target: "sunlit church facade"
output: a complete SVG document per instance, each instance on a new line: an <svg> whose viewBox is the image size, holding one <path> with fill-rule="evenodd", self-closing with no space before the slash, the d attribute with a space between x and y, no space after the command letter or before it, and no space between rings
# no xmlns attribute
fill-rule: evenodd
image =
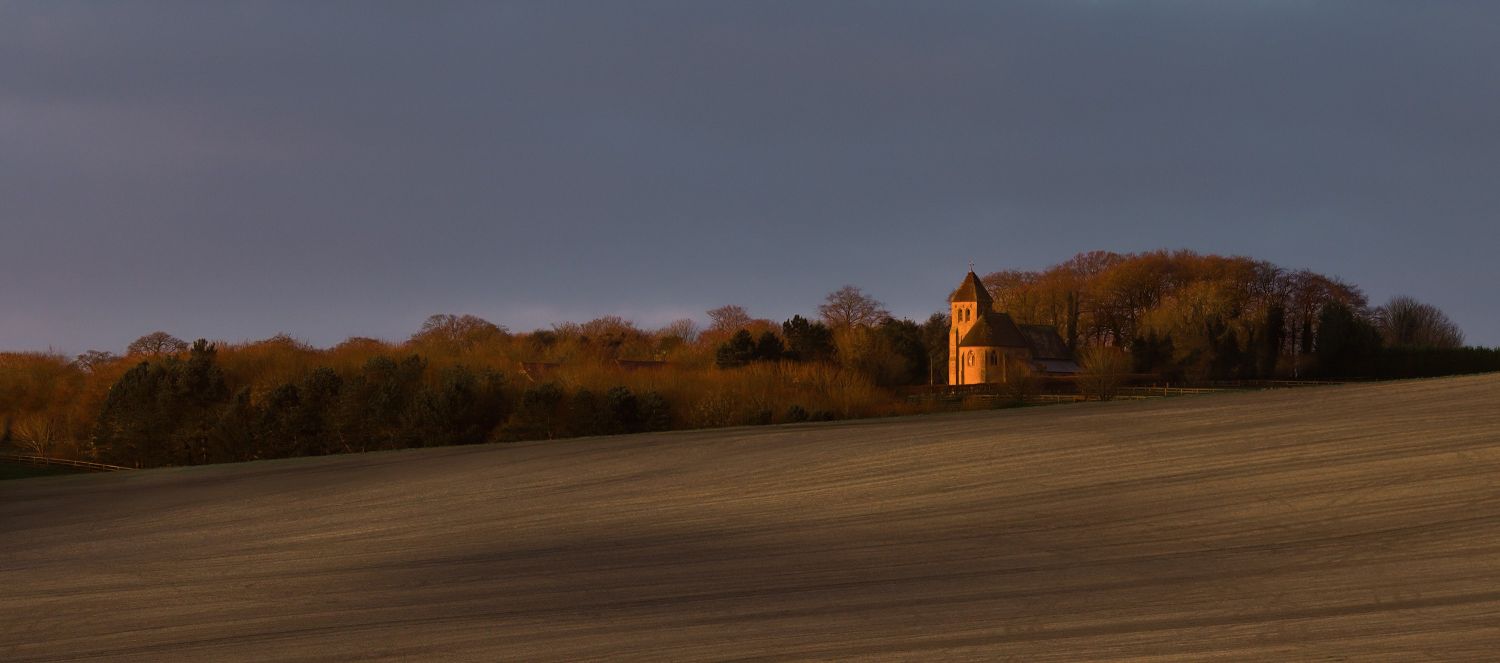
<svg viewBox="0 0 1500 663"><path fill-rule="evenodd" d="M1017 325L1007 313L995 310L993 300L978 276L971 270L950 297L949 370L949 385L967 385L1010 382L1019 370L1027 370L1036 375L1069 375L1077 372L1078 368L1066 346L1054 327L1043 325Z"/></svg>

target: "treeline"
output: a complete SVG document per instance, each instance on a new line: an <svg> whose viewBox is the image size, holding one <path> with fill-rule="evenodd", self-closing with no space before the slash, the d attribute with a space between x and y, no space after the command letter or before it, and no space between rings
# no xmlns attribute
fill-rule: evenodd
<svg viewBox="0 0 1500 663"><path fill-rule="evenodd" d="M621 385L599 394L582 387L570 391L553 382L512 391L505 375L489 368L472 369L459 363L434 370L422 356L373 356L356 371L346 376L329 367L312 368L299 381L281 384L258 396L251 384L232 390L212 344L199 340L182 358L170 356L144 361L129 369L108 392L90 439L92 454L105 462L143 466L184 465L375 450L663 430L671 425L671 408L656 391L638 395Z"/></svg>
<svg viewBox="0 0 1500 663"><path fill-rule="evenodd" d="M715 364L721 368L730 368L765 362L835 363L864 375L877 385L890 386L946 383L948 316L936 313L921 324L887 315L870 324L850 325L835 329L822 322L809 320L799 315L782 323L780 332L765 328L756 335L744 327L716 347Z"/></svg>
<svg viewBox="0 0 1500 663"><path fill-rule="evenodd" d="M92 350L75 358L33 353L0 354L0 444L45 454L140 467L195 464L431 446L534 440L692 428L796 422L914 412L860 368L837 361L839 347L851 359L864 356L851 338L883 338L877 330L832 332L825 323L795 318L790 327L827 335L818 352L730 366L717 361L723 345L769 322L732 316L705 330L682 322L647 331L614 317L518 335L474 316L438 315L402 344L355 337L330 349L316 349L284 335L246 344L197 342L190 345L161 331L133 341L124 356ZM794 332L791 347L805 347Z"/></svg>
<svg viewBox="0 0 1500 663"><path fill-rule="evenodd" d="M1498 370L1495 350L1462 347L1463 334L1440 310L1407 297L1396 297L1383 306L1372 307L1357 286L1307 270L1288 270L1265 261L1180 251L1136 253L1089 252L1042 271L999 271L983 278L999 309L1010 312L1017 322L1054 325L1071 347L1106 346L1129 350L1137 373L1157 374L1175 382L1300 377L1347 378L1399 378Z"/></svg>
<svg viewBox="0 0 1500 663"><path fill-rule="evenodd" d="M685 319L651 330L614 316L519 334L474 316L434 315L411 337L398 343L355 337L330 348L315 348L284 335L250 343L187 343L162 331L142 336L119 354L93 350L74 357L37 353L0 353L0 444L40 453L135 466L179 465L415 447L904 414L930 407L900 398L896 386L946 383L949 323L945 308L921 322L893 318L880 302L852 285L828 294L816 314L776 321L753 317L737 305L709 310L707 326ZM1500 370L1500 350L1462 347L1462 334L1439 310L1404 297L1372 309L1358 288L1333 278L1236 257L1158 252L1142 254L1089 253L1042 272L1001 272L984 277L997 306L1023 323L1055 325L1089 370L1114 382L1129 371L1178 382L1275 377L1410 377ZM1017 366L1017 395L1037 385Z"/></svg>

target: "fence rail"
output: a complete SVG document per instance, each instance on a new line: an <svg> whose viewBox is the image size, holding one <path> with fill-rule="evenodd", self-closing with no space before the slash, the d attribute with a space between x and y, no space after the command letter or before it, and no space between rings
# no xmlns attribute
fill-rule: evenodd
<svg viewBox="0 0 1500 663"><path fill-rule="evenodd" d="M58 458L50 458L43 456L27 454L5 453L0 453L0 462L16 463L39 466L51 466L68 467L90 471L101 472L128 470L134 469L128 467Z"/></svg>
<svg viewBox="0 0 1500 663"><path fill-rule="evenodd" d="M1118 395L1161 396L1184 395L1195 395L1217 393L1228 391L1235 391L1239 389L1222 388L1166 387L1153 387L1144 386L1140 387L1123 387L1118 390Z"/></svg>

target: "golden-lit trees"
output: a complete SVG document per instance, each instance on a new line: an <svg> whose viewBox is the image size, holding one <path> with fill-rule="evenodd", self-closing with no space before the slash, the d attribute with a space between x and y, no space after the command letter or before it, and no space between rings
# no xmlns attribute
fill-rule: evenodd
<svg viewBox="0 0 1500 663"><path fill-rule="evenodd" d="M1055 327L1070 348L1076 347L1080 339L1080 326L1086 281L1072 264L1066 263L1051 268L1043 272L1015 271L996 272L984 277L983 281L995 301L995 309L1009 312L1018 324L1043 324Z"/></svg>
<svg viewBox="0 0 1500 663"><path fill-rule="evenodd" d="M899 353L889 337L876 328L864 326L848 326L834 329L833 336L838 364L847 370L867 377L878 384L889 385L901 384L904 378L912 369L906 357Z"/></svg>
<svg viewBox="0 0 1500 663"><path fill-rule="evenodd" d="M751 365L730 372L713 368L713 338L687 323L648 333L617 316L514 336L460 316L434 318L405 344L355 337L324 351L285 335L248 343L212 346L202 342L190 352L171 354L167 343L118 361L101 352L82 363L49 354L0 354L0 425L7 441L37 452L137 466L178 465L418 446L654 430L686 426L760 424L907 412L913 408L876 386L864 372L827 363L782 361L789 351L780 326L744 315L733 318L750 339ZM810 322L798 337L801 349L826 359L827 328ZM674 360L663 363L618 363L612 357L652 358L670 343ZM521 360L553 361L548 370L531 375L520 370Z"/></svg>
<svg viewBox="0 0 1500 663"><path fill-rule="evenodd" d="M993 299L995 309L1009 313L1016 322L1022 324L1050 324L1042 310L1043 290L1039 285L1043 275L1037 271L1004 270L991 273L983 277L982 282Z"/></svg>
<svg viewBox="0 0 1500 663"><path fill-rule="evenodd" d="M257 385L257 396L278 385L295 381L316 366L325 362L325 353L314 348L307 343L282 333L263 340L233 345L216 345L215 350L216 361L232 382L238 384Z"/></svg>
<svg viewBox="0 0 1500 663"><path fill-rule="evenodd" d="M605 316L580 324L578 330L582 341L588 344L594 351L594 356L600 360L631 359L655 359L655 344L651 335L639 328L633 323L618 316Z"/></svg>
<svg viewBox="0 0 1500 663"><path fill-rule="evenodd" d="M0 353L0 413L20 414L39 411L72 397L82 380L84 373L64 356L47 353Z"/></svg>
<svg viewBox="0 0 1500 663"><path fill-rule="evenodd" d="M94 412L84 409L93 402L88 398L89 384L95 377L61 355L46 353L0 353L0 436L13 445L32 452L73 457L82 453L82 441L87 432ZM111 377L113 364L100 364L102 377Z"/></svg>
<svg viewBox="0 0 1500 663"><path fill-rule="evenodd" d="M710 327L683 320L649 331L615 315L519 334L474 316L433 315L404 343L356 337L324 350L283 334L251 343L187 346L161 331L136 340L125 358L94 350L73 360L48 353L0 353L0 439L34 452L139 465L200 463L430 445L530 439L688 427L780 423L911 412L930 407L902 399L897 388L925 383L941 386L951 330L943 313L921 323L891 319L881 303L854 286L844 286L818 307L824 322L796 316L779 325L731 305L709 311ZM1429 305L1401 297L1372 312L1358 287L1308 271L1289 271L1250 258L1159 251L1139 254L1085 253L1042 271L998 272L984 278L997 304L1020 323L1052 325L1078 351L1080 388L1096 398L1110 399L1131 373L1156 373L1173 382L1313 374L1328 376L1418 376L1500 369L1500 350L1455 347L1462 338L1453 322ZM1029 362L1008 362L1003 392L1015 401L1064 381L1030 376ZM1376 343L1376 322L1384 330L1388 348Z"/></svg>
<svg viewBox="0 0 1500 663"><path fill-rule="evenodd" d="M1311 352L1319 315L1325 305L1333 301L1349 307L1358 316L1368 316L1365 299L1357 287L1310 271L1287 271L1271 263L1238 256L1205 255L1187 251L1155 251L1130 255L1098 251L1078 255L1044 271L1002 271L984 277L998 308L1011 313L1018 323L1053 325L1071 348L1098 344L1132 349L1141 370L1204 379L1267 377L1282 371L1296 373L1300 356ZM1158 351L1172 347L1171 357Z"/></svg>

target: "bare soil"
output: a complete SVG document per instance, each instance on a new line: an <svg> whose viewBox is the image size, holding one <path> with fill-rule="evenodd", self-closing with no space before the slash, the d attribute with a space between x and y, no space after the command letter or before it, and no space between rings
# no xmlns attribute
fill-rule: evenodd
<svg viewBox="0 0 1500 663"><path fill-rule="evenodd" d="M620 660L829 659L1080 661L1085 660L1484 660L1500 650L1500 375L800 425L384 453L204 467L25 479L0 483L0 660Z"/></svg>

